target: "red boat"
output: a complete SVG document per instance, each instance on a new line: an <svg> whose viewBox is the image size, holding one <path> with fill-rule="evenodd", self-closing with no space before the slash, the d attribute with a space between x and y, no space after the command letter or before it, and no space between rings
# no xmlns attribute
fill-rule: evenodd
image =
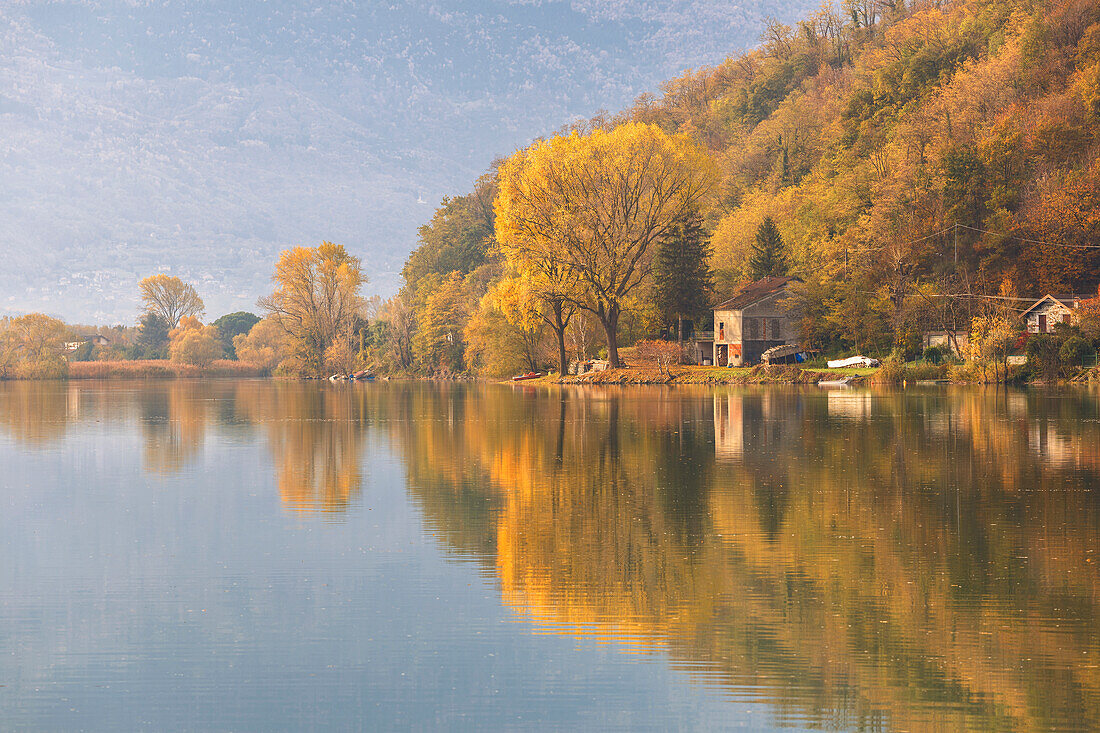
<svg viewBox="0 0 1100 733"><path fill-rule="evenodd" d="M522 381L535 379L540 377L544 375L540 372L531 372L521 375L513 376L511 381Z"/></svg>

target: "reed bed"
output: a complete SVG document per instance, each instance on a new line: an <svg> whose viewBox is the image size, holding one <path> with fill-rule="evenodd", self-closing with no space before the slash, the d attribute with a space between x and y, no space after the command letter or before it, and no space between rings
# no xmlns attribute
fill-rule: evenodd
<svg viewBox="0 0 1100 733"><path fill-rule="evenodd" d="M220 377L260 377L269 375L266 369L248 363L226 360L217 360L207 367L179 364L163 360L127 360L123 361L94 361L69 363L68 379L106 379L110 378L157 379Z"/></svg>

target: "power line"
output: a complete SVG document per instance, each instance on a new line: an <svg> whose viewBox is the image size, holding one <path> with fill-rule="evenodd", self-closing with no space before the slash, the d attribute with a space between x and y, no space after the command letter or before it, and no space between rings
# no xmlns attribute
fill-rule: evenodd
<svg viewBox="0 0 1100 733"><path fill-rule="evenodd" d="M949 232L955 232L954 245L954 257L957 264L958 254L957 230L961 228L980 233L1011 239L1028 244L1075 249L1100 249L1100 244L1073 244L1061 243L1025 238L1003 232L992 231L959 223L956 223L922 237L897 243L902 246L920 243L929 239L941 236ZM878 251L888 248L890 244L877 247L866 247L852 250L856 252L865 252Z"/></svg>
<svg viewBox="0 0 1100 733"><path fill-rule="evenodd" d="M963 224L956 224L955 226L981 233L1013 239L1024 243L1065 248L1082 249L1100 249L1100 245L1090 244L1074 244L1058 243L1041 240L1034 240L1005 233L987 230Z"/></svg>

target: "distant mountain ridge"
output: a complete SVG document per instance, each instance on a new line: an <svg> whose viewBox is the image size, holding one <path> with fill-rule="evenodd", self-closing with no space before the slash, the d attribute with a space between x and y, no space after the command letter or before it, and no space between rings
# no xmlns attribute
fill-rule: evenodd
<svg viewBox="0 0 1100 733"><path fill-rule="evenodd" d="M161 270L196 283L211 315L250 307L265 290L278 250L291 245L337 240L364 259L375 291L389 292L429 210L443 195L467 187L492 159L575 117L622 105L688 66L712 63L757 40L766 14L792 19L804 13L810 3L742 7L708 0L628 3L572 2L417 2L383 8L346 3L232 2L213 8L182 2L18 2L0 17L0 124L0 312L48 311L71 320L132 322L137 312L137 279Z"/></svg>

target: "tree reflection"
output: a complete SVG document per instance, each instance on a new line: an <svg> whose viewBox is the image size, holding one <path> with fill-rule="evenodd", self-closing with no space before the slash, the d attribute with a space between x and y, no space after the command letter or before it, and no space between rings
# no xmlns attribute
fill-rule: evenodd
<svg viewBox="0 0 1100 733"><path fill-rule="evenodd" d="M237 410L248 420L261 426L274 459L279 493L284 506L298 512L321 512L332 514L345 511L359 496L362 480L360 463L365 431L370 413L369 402L373 393L354 385L319 385L288 382L269 383L244 381L236 390Z"/></svg>
<svg viewBox="0 0 1100 733"><path fill-rule="evenodd" d="M152 473L168 474L178 472L201 452L211 415L212 402L209 398L209 387L201 382L185 380L172 381L146 386L136 391L140 424L144 439L145 468Z"/></svg>
<svg viewBox="0 0 1100 733"><path fill-rule="evenodd" d="M1100 445L1096 398L974 390L847 394L768 389L707 393L666 390L506 391L436 389L421 416L437 415L427 430L407 428L400 432L418 498L446 537L494 567L505 603L517 614L572 634L591 634L669 650L675 657L703 664L735 690L755 687L771 699L780 718L843 726L941 729L1090 728L1100 724L1097 540L1100 534L1097 494ZM469 506L485 507L471 524Z"/></svg>
<svg viewBox="0 0 1100 733"><path fill-rule="evenodd" d="M32 446L44 446L63 437L70 422L79 411L79 392L70 391L65 383L52 381L0 381L0 425L17 441Z"/></svg>

